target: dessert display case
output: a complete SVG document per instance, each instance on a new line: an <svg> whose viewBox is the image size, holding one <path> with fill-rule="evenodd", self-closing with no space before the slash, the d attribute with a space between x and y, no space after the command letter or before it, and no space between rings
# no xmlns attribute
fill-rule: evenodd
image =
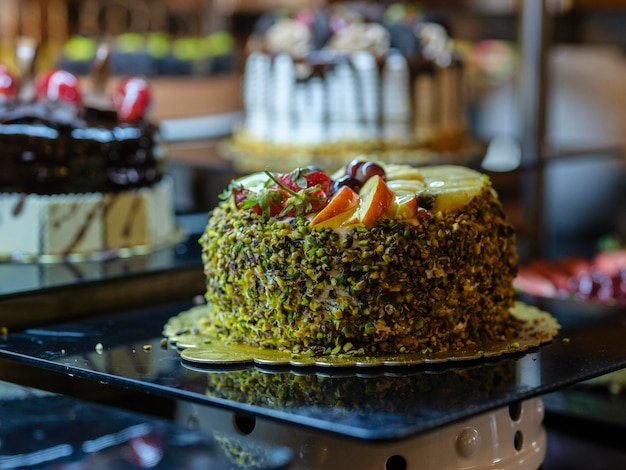
<svg viewBox="0 0 626 470"><path fill-rule="evenodd" d="M182 360L177 349L163 340L162 330L168 319L193 305L193 297L204 292L198 235L207 213L178 217L187 234L175 247L113 260L70 263L0 263L0 365L10 379L46 388L49 376L64 385L65 396L0 382L0 407L2 414L0 468L67 468L100 463L101 468L190 468L199 461L209 468L382 468L390 470L417 468L472 468L549 469L585 467L593 459L598 468L625 468L626 456L619 438L626 427L626 401L623 396L577 384L626 367L624 309L578 302L525 298L553 314L563 327L555 340L523 354L437 365L356 367L315 367L203 366ZM233 171L228 162L217 157L215 138L227 135L240 114L217 104L217 116L188 118L172 99L180 81L164 81L158 101L166 120L163 128L175 158L170 169L192 187L199 174L203 182ZM524 136L524 171L531 179L524 203L536 208L542 189L533 179L542 168L543 77L531 73L541 69L545 44L537 39L526 44L526 96L529 106ZM142 399L155 404L147 415L99 405L101 398L83 390L83 385L128 398L124 407L142 409ZM525 21L536 26L544 21L542 9L529 8ZM218 94L232 93L232 76L218 78ZM195 86L182 91L195 97L204 84L191 79ZM138 461L140 448L158 460ZM537 230L541 231L541 209L533 209Z"/></svg>
<svg viewBox="0 0 626 470"><path fill-rule="evenodd" d="M196 235L186 233L176 245L144 253L104 260L89 260L73 262L0 262L0 322L6 329L18 326L48 323L77 316L87 316L122 306L133 306L157 303L175 298L185 298L201 293L203 287L202 272ZM185 225L184 218L179 217L178 221Z"/></svg>

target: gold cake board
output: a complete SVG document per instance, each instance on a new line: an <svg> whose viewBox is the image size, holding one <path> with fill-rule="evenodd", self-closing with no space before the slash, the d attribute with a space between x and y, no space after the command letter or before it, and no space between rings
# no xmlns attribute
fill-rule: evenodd
<svg viewBox="0 0 626 470"><path fill-rule="evenodd" d="M208 305L198 305L169 319L163 330L163 334L181 350L181 358L194 364L211 366L228 365L292 366L297 367L355 367L406 366L475 360L502 356L508 354L521 353L553 340L559 330L559 324L550 314L539 309L518 301L511 310L511 314L524 324L517 336L501 341L487 342L462 349L456 349L444 352L370 355L354 355L344 354L315 356L304 354L294 354L289 351L283 351L224 341L202 333L199 326L211 311Z"/></svg>

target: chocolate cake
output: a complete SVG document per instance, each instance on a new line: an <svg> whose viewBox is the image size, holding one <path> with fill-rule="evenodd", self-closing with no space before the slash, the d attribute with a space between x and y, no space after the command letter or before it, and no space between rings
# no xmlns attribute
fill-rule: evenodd
<svg viewBox="0 0 626 470"><path fill-rule="evenodd" d="M129 77L121 80L110 97L104 93L106 77L101 69L94 77L91 93L84 92L77 77L65 70L53 70L32 78L23 68L20 80L5 67L0 68L0 120L0 259L19 260L53 260L117 255L128 250L140 251L164 246L174 241L175 233L172 180L164 173L165 148L157 126L146 118L150 97L149 83L139 77Z"/></svg>

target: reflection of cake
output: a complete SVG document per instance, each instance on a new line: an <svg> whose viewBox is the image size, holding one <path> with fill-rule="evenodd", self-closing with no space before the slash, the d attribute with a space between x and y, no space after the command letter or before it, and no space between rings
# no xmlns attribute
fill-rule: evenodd
<svg viewBox="0 0 626 470"><path fill-rule="evenodd" d="M24 75L20 89L15 85L0 90L0 144L3 148L0 160L0 258L33 258L102 255L128 248L153 248L170 243L174 236L173 190L171 180L163 174L164 151L157 127L143 118L149 99L149 87L144 80L134 77L121 81L113 97L116 105L102 97L82 96L77 78L66 71L56 70L40 76L31 84ZM0 82L16 83L7 68L0 67Z"/></svg>
<svg viewBox="0 0 626 470"><path fill-rule="evenodd" d="M367 377L367 371L352 375L340 374L336 376L312 373L306 374L289 371L249 369L208 374L207 396L266 407L270 406L278 410L301 409L307 406L307 412L315 418L330 414L339 419L355 410L366 413L368 422L379 419L389 422L389 413L405 415L426 409L433 412L447 410L469 403L477 403L487 396L509 388L515 381L516 365L514 361L503 360L491 365L457 370L452 369L434 374L420 372L388 375L376 374ZM420 407L416 407L411 397L419 397Z"/></svg>
<svg viewBox="0 0 626 470"><path fill-rule="evenodd" d="M241 165L262 169L269 159L273 168L313 163L324 168L333 168L346 160L346 154L377 151L380 158L392 155L397 162L403 151L446 152L456 151L466 144L466 119L463 63L455 53L445 28L438 23L416 20L409 22L389 19L379 8L363 9L341 5L314 12L307 10L288 15L276 13L260 22L261 26L250 42L251 53L247 56L243 86L244 121L234 136L233 147Z"/></svg>
<svg viewBox="0 0 626 470"><path fill-rule="evenodd" d="M220 338L265 347L317 354L356 354L447 351L487 341L510 339L520 325L509 313L515 299L512 281L516 271L515 235L486 176L460 166L413 167L354 161L331 178L319 170L299 170L286 174L257 173L233 182L223 201L213 212L201 240L207 285L206 299L211 312L203 325Z"/></svg>

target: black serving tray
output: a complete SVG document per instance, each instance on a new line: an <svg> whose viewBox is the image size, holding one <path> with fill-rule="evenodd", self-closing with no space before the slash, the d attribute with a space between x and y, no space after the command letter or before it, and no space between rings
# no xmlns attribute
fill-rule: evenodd
<svg viewBox="0 0 626 470"><path fill-rule="evenodd" d="M592 325L566 324L553 342L524 354L477 361L427 366L329 369L325 368L285 368L263 369L257 367L204 369L183 363L176 349L163 344L161 335L162 327L168 319L191 306L190 300L81 319L74 322L14 331L0 339L0 357L57 372L160 396L226 408L238 413L248 413L339 435L368 440L396 440L406 438L522 400L560 390L568 386L626 366L626 349L623 342L626 332L626 317L608 316L596 320Z"/></svg>

